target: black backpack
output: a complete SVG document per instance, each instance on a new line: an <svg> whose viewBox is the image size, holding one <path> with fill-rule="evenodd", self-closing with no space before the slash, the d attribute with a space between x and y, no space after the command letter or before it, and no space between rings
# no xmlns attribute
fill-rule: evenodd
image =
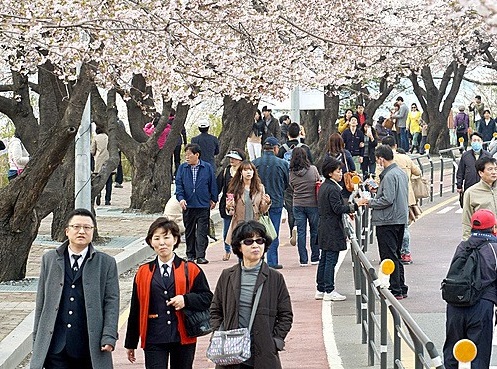
<svg viewBox="0 0 497 369"><path fill-rule="evenodd" d="M460 307L466 307L474 305L478 302L484 291L482 287L481 274L481 256L479 250L485 245L489 243L482 243L478 245L471 245L466 241L464 247L458 255L453 258L446 277L441 283L442 297L448 304Z"/></svg>

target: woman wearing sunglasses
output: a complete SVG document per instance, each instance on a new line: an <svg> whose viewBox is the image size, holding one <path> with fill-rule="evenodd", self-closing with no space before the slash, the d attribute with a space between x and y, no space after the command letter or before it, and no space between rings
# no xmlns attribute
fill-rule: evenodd
<svg viewBox="0 0 497 369"><path fill-rule="evenodd" d="M282 368L278 352L284 348L284 339L292 327L293 317L290 296L283 277L279 272L269 267L264 260L264 255L273 240L266 233L265 227L254 220L238 224L233 231L231 243L233 252L241 259L239 263L223 271L217 283L211 307L211 323L214 329L218 329L222 325L222 330L227 330L248 327L254 298L257 290L261 284L262 289L251 332L258 332L252 335L251 348L252 357L240 365L229 366L229 368L238 368L277 369ZM216 368L226 368L220 365Z"/></svg>
<svg viewBox="0 0 497 369"><path fill-rule="evenodd" d="M255 167L251 162L245 161L239 165L235 174L231 180L228 187L226 203L226 212L232 216L231 223L226 236L226 243L231 244L232 233L234 228L241 222L245 221L254 220L258 221L261 214L266 213L270 206L271 200L268 194L265 194L265 190Z"/></svg>

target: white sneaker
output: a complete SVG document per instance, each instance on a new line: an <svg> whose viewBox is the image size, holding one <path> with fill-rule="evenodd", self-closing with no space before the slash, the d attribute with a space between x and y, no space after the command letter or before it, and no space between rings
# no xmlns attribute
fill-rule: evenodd
<svg viewBox="0 0 497 369"><path fill-rule="evenodd" d="M323 300L324 294L325 294L324 292L316 291L314 299L315 298L317 300Z"/></svg>
<svg viewBox="0 0 497 369"><path fill-rule="evenodd" d="M334 290L330 293L324 293L323 300L326 301L342 301L346 299L346 296L340 294Z"/></svg>
<svg viewBox="0 0 497 369"><path fill-rule="evenodd" d="M305 267L309 266L309 264L305 264L301 263L300 266L301 267Z"/></svg>
<svg viewBox="0 0 497 369"><path fill-rule="evenodd" d="M297 231L296 227L294 227L291 232L290 244L293 246L295 246L297 242Z"/></svg>
<svg viewBox="0 0 497 369"><path fill-rule="evenodd" d="M319 261L313 261L312 260L311 265L318 265L319 263Z"/></svg>

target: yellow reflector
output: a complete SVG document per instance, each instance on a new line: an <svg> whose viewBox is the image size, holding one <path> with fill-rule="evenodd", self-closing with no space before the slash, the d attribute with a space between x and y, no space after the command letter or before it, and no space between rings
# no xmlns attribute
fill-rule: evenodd
<svg viewBox="0 0 497 369"><path fill-rule="evenodd" d="M391 275L393 272L395 268L395 266L394 262L390 259L386 259L381 262L380 267L383 274L387 275Z"/></svg>
<svg viewBox="0 0 497 369"><path fill-rule="evenodd" d="M472 361L475 359L477 352L477 348L475 344L471 340L467 339L461 339L454 345L453 352L455 358L460 362L467 363Z"/></svg>

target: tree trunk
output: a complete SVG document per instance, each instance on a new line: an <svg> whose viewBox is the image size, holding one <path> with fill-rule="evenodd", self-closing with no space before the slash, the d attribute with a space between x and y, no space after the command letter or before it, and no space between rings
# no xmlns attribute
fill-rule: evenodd
<svg viewBox="0 0 497 369"><path fill-rule="evenodd" d="M232 149L239 148L245 151L246 142L252 128L254 121L254 117L258 104L246 99L241 99L237 101L226 95L223 100L222 129L219 139L220 145L220 151L216 159L217 172L220 172L223 167L222 162L227 152Z"/></svg>
<svg viewBox="0 0 497 369"><path fill-rule="evenodd" d="M0 245L0 281L25 278L27 260L32 243L36 237L41 220L39 214L44 212L36 207L48 181L55 170L61 163L68 148L74 140L89 92L93 78L93 72L86 63L81 69L80 78L77 82L73 91L69 98L68 106L61 121L55 122L44 137L39 142L39 149L34 152L24 172L7 186L0 190Z"/></svg>
<svg viewBox="0 0 497 369"><path fill-rule="evenodd" d="M427 141L431 146L431 152L437 152L441 148L445 148L449 146L449 138L447 124L446 124L448 115L451 114L451 109L460 87L466 68L466 66L453 60L447 67L445 71L438 87L435 85L430 66L426 66L422 68L420 76L424 85L424 89L419 85L417 73L411 73L410 78L414 91L421 105L424 112L423 117L427 122L429 127Z"/></svg>

